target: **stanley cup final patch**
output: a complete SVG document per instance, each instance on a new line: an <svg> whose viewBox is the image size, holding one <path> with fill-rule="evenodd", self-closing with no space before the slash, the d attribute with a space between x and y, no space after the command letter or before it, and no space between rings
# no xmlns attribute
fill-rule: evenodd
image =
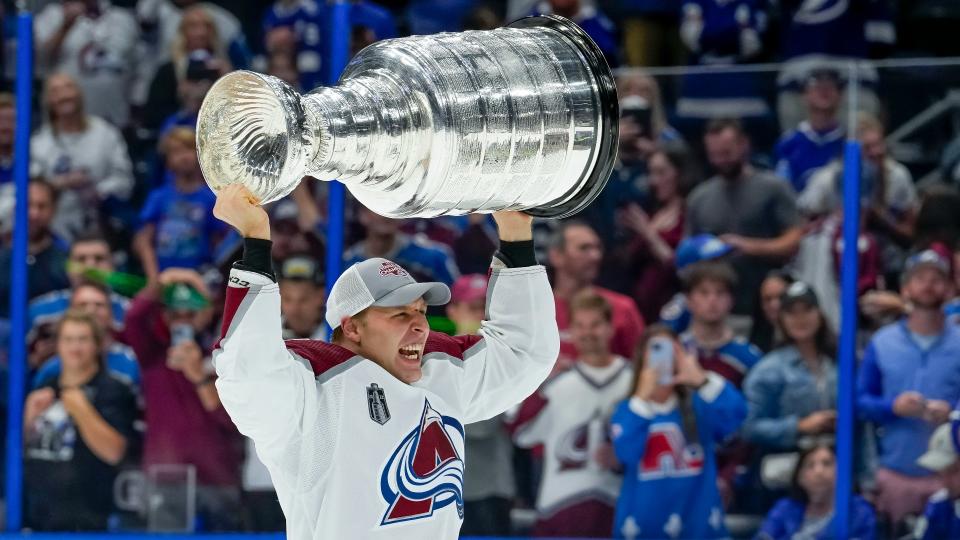
<svg viewBox="0 0 960 540"><path fill-rule="evenodd" d="M391 417L383 388L374 383L367 387L367 395L368 409L371 420L383 426Z"/></svg>

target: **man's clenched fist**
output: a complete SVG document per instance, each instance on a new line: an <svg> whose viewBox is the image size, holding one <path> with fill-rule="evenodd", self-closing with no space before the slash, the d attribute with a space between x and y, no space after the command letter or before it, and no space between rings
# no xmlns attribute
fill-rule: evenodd
<svg viewBox="0 0 960 540"><path fill-rule="evenodd" d="M270 239L270 228L268 215L263 208L258 205L255 198L245 186L238 184L233 184L220 189L217 193L217 200L213 210L214 216L235 228L244 238Z"/></svg>

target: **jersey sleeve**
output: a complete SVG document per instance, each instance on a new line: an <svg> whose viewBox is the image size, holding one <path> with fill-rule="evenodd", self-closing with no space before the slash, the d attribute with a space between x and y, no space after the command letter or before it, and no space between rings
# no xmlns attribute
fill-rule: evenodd
<svg viewBox="0 0 960 540"><path fill-rule="evenodd" d="M704 418L709 425L711 435L716 443L722 442L737 431L743 423L747 415L747 408L745 399L738 390L721 376L710 371L707 375L707 382L695 392L694 404L697 409L698 419Z"/></svg>
<svg viewBox="0 0 960 540"><path fill-rule="evenodd" d="M624 466L629 467L640 462L645 450L650 426L655 415L654 409L651 404L635 396L633 396L618 405L611 419L610 433L615 453L618 459Z"/></svg>
<svg viewBox="0 0 960 540"><path fill-rule="evenodd" d="M468 350L463 362L463 371L461 387L465 424L489 418L506 410L532 394L549 375L558 356L560 343L553 298L544 266L494 269L488 284L487 320L482 323L479 333L481 340Z"/></svg>
<svg viewBox="0 0 960 540"><path fill-rule="evenodd" d="M222 336L213 353L214 363L218 377L216 386L223 405L240 432L254 440L260 455L265 463L286 453L301 432L305 407L318 400L313 371L308 362L289 352L282 338L279 286L268 277L258 273L234 268L230 274L225 303Z"/></svg>

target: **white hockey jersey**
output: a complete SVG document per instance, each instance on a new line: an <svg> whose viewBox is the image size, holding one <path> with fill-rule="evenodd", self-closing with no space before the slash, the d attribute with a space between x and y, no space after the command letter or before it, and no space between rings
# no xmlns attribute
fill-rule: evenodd
<svg viewBox="0 0 960 540"><path fill-rule="evenodd" d="M536 507L541 520L547 520L560 511L587 500L597 500L615 506L623 478L617 473L600 465L594 456L604 444L610 444L607 427L615 406L626 398L633 381L633 370L629 362L617 355L611 364L604 368L595 368L578 362L548 380L537 393L525 400L513 422L515 443L523 447L532 447L542 444L544 448L543 476Z"/></svg>
<svg viewBox="0 0 960 540"><path fill-rule="evenodd" d="M258 454L269 470L287 521L289 539L337 539L388 538L392 540L457 539L463 516L464 425L497 415L532 394L549 374L560 350L551 289L543 266L493 270L489 283L487 315L478 336L451 337L432 332L425 345L422 378L411 386L400 382L377 364L336 345L312 340L282 341L279 286L260 274L234 269L231 273L224 311L223 336L213 356L218 376L216 384L223 404L240 431L254 440Z"/></svg>

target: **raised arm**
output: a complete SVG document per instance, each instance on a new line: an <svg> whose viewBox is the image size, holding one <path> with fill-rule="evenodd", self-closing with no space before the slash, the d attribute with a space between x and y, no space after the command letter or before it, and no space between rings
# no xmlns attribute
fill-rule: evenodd
<svg viewBox="0 0 960 540"><path fill-rule="evenodd" d="M500 248L496 255L488 287L487 320L483 322L479 332L481 340L469 349L463 363L464 374L463 395L467 423L491 417L520 402L534 392L549 374L559 353L559 332L556 324L554 302L544 267L537 265L534 254L531 216L518 212L499 212L494 214L500 237Z"/></svg>
<svg viewBox="0 0 960 540"><path fill-rule="evenodd" d="M214 212L217 217L236 228L244 238L244 257L234 267L230 274L224 309L222 336L213 354L214 362L218 377L216 385L222 403L240 432L254 440L264 461L271 460L270 452L287 452L287 445L298 433L306 401L315 399L313 370L288 351L282 339L279 289L271 270L269 221L263 209L256 205L245 189L238 186L230 186L220 191Z"/></svg>

